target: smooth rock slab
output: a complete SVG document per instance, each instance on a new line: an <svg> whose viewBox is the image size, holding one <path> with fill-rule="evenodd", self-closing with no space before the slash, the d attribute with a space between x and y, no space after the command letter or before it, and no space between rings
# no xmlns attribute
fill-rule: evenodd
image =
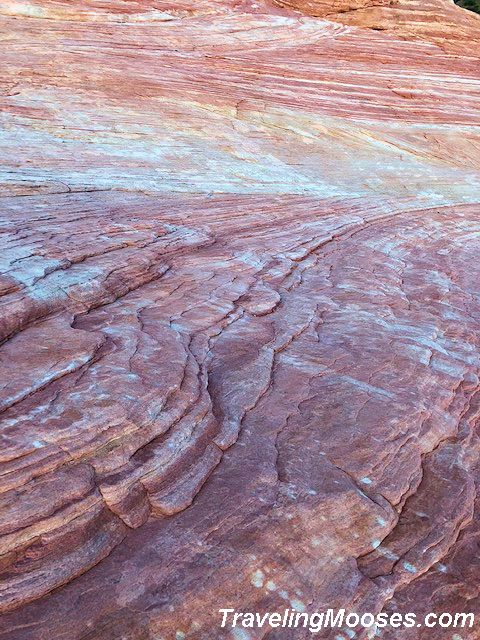
<svg viewBox="0 0 480 640"><path fill-rule="evenodd" d="M294 608L312 611L338 607L361 611L479 611L476 564L478 535L479 291L480 186L478 18L444 1L329 7L321 2L5 2L0 11L4 35L1 150L0 405L0 577L1 639L125 639L134 640L235 637L220 628L220 606L260 612ZM430 638L431 630L384 630L383 637ZM273 639L310 637L306 631L270 630ZM452 629L435 629L435 638L451 638Z"/></svg>

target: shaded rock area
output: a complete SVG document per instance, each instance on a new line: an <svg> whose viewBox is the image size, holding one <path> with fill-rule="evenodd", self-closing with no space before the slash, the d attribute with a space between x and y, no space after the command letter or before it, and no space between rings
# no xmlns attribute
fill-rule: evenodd
<svg viewBox="0 0 480 640"><path fill-rule="evenodd" d="M310 638L307 629L220 629L219 607L248 611L321 611L330 607L362 612L473 612L480 616L479 424L480 406L480 19L446 0L342 1L259 0L131 1L4 0L1 7L0 268L0 640L142 640ZM479 629L412 628L376 630L379 638L475 640ZM351 638L346 629L320 631L318 638Z"/></svg>

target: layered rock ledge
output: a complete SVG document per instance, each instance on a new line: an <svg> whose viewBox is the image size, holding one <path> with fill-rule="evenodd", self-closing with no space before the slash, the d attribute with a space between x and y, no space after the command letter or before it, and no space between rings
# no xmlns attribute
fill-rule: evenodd
<svg viewBox="0 0 480 640"><path fill-rule="evenodd" d="M446 0L375 2L188 0L176 2L4 0L0 9L2 39L0 180L0 640L26 640L283 639L311 637L307 630L257 630L238 637L219 627L219 606L255 611L341 607L363 611L471 611L480 615L478 587L480 354L480 19ZM383 639L430 639L431 629L382 630ZM436 629L435 638L452 638L452 629ZM461 640L477 638L475 630L461 630ZM338 630L317 637L349 637Z"/></svg>

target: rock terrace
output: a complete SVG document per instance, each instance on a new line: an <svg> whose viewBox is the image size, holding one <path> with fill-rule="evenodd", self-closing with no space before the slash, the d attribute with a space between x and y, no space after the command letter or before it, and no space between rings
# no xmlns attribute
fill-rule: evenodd
<svg viewBox="0 0 480 640"><path fill-rule="evenodd" d="M187 0L177 2L4 0L0 9L2 28L0 215L0 584L0 640L205 640L237 637L219 626L219 607L251 611L345 609L378 612L472 611L480 616L479 577L480 254L480 19L446 0L375 2ZM250 640L312 637L306 630L264 630L247 635ZM432 639L431 629L382 630L381 639ZM435 629L435 638L452 639L452 629ZM474 630L461 630L462 640L479 637ZM321 638L349 637L325 630Z"/></svg>

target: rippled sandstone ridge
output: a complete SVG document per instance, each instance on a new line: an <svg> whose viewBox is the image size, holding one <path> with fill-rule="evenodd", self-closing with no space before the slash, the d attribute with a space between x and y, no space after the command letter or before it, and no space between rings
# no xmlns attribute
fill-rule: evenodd
<svg viewBox="0 0 480 640"><path fill-rule="evenodd" d="M472 611L480 616L479 422L480 406L480 18L445 0L112 1L4 0L1 5L0 275L0 639L7 640L307 639L307 630L251 630L235 635L220 626L219 607L251 611L347 609L376 612ZM383 629L383 639L452 639L452 629ZM478 628L457 633L462 640L478 638ZM316 637L348 638L337 630Z"/></svg>

